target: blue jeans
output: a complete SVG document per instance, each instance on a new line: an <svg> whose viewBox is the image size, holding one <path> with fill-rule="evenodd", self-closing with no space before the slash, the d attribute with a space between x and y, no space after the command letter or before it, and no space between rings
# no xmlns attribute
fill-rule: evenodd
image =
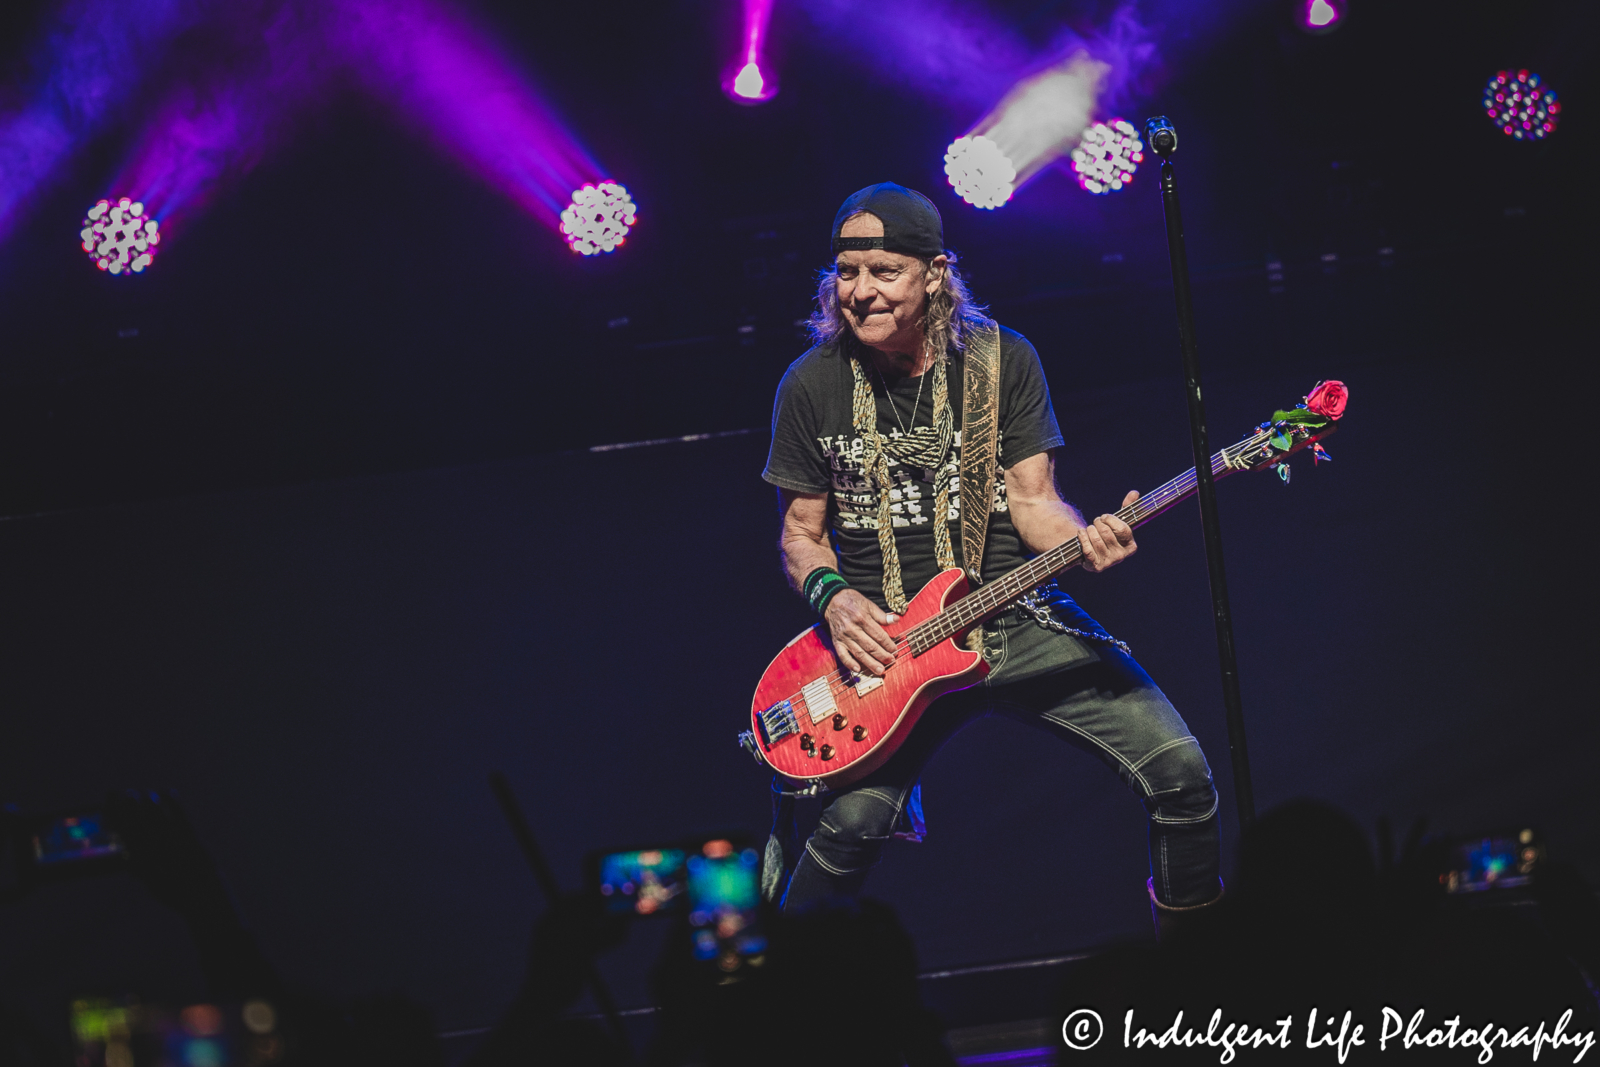
<svg viewBox="0 0 1600 1067"><path fill-rule="evenodd" d="M1208 765L1198 743L1172 705L1133 659L1112 644L1055 633L1018 614L984 627L985 653L993 669L983 684L939 698L926 712L903 747L885 765L856 784L823 796L816 829L801 847L785 837L793 823L793 806L779 793L773 841L768 850L769 892L782 886L777 863L792 871L782 896L783 910L797 909L827 896L856 894L892 836L921 836L919 780L924 765L963 725L985 714L1002 714L1044 730L1089 753L1113 769L1146 809L1153 892L1161 903L1180 908L1209 902L1219 894L1218 800ZM1104 631L1063 593L1053 590L1047 602L1054 617L1065 625L1103 635Z"/></svg>

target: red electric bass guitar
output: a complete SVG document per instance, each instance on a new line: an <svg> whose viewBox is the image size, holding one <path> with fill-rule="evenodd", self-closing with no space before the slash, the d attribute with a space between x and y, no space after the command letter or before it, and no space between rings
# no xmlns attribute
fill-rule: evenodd
<svg viewBox="0 0 1600 1067"><path fill-rule="evenodd" d="M834 789L860 779L883 764L901 746L927 707L941 695L978 684L991 669L981 654L966 647L965 638L975 626L1000 613L1050 577L1081 562L1081 543L1074 537L994 581L973 589L960 569L944 570L917 593L899 619L885 628L898 645L896 659L881 677L856 674L837 661L825 623L817 624L791 640L766 669L755 692L751 709L752 729L740 735L740 743L758 759L788 778ZM1319 441L1332 433L1343 410L1343 383L1329 382L1340 394L1333 416L1315 413L1304 406L1279 412L1242 441L1223 449L1210 459L1214 479L1237 471L1276 467L1287 478L1286 458L1309 445L1323 456ZM1116 513L1135 528L1196 493L1196 473L1193 468Z"/></svg>

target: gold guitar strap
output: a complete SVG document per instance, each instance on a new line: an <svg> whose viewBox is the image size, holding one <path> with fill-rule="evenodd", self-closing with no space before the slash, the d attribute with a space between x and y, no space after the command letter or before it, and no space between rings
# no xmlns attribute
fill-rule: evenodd
<svg viewBox="0 0 1600 1067"><path fill-rule="evenodd" d="M959 489L963 567L974 584L981 582L981 567L990 513L992 508L998 455L998 417L1000 382L1000 339L998 323L991 323L969 340L965 350Z"/></svg>

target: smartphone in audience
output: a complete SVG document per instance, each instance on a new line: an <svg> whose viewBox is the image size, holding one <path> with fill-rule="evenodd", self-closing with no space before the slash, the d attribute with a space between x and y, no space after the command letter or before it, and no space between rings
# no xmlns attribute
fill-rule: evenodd
<svg viewBox="0 0 1600 1067"><path fill-rule="evenodd" d="M646 916L666 915L681 912L687 903L687 845L675 844L592 853L587 862L590 888L602 897L608 912Z"/></svg>
<svg viewBox="0 0 1600 1067"><path fill-rule="evenodd" d="M689 912L694 957L715 967L726 981L737 980L764 961L767 941L760 914L761 853L749 845L727 838L713 838L702 841L687 859Z"/></svg>
<svg viewBox="0 0 1600 1067"><path fill-rule="evenodd" d="M280 1034L276 1010L263 999L230 1004L195 1004L176 1010L134 997L118 998L82 998L71 1004L71 1024L75 1047L75 1063L82 1067L165 1067L170 1064L195 1067L265 1067L283 1061L287 1048Z"/></svg>
<svg viewBox="0 0 1600 1067"><path fill-rule="evenodd" d="M6 851L10 853L9 871L3 881L9 882L14 877L23 888L43 881L97 874L118 868L128 859L127 847L123 838L100 810L85 809L47 815L24 815L8 812L5 819Z"/></svg>
<svg viewBox="0 0 1600 1067"><path fill-rule="evenodd" d="M1504 831L1460 839L1452 848L1449 868L1441 873L1440 880L1446 891L1452 894L1466 894L1510 889L1529 885L1543 856L1543 847L1534 829L1523 829L1519 831Z"/></svg>

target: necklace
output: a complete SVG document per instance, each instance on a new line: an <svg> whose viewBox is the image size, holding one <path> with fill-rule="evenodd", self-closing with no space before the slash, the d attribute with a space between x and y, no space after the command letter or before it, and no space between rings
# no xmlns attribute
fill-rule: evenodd
<svg viewBox="0 0 1600 1067"><path fill-rule="evenodd" d="M874 362L872 366L875 375L878 379L890 404L891 412L902 435L909 436L909 431L900 419L895 401L884 378ZM911 415L911 427L915 428L916 417L920 407L920 399L930 365L919 377L919 384Z"/></svg>

